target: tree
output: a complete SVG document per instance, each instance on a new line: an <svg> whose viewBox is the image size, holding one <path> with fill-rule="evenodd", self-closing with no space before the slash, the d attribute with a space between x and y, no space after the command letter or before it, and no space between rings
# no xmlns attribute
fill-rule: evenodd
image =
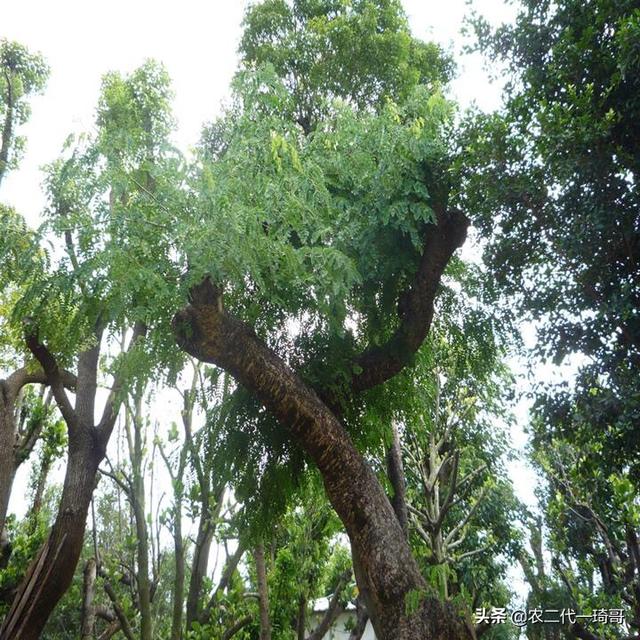
<svg viewBox="0 0 640 640"><path fill-rule="evenodd" d="M610 512L611 505L625 503L627 512L640 486L637 428L640 396L636 371L640 362L640 276L638 257L640 242L640 203L637 190L640 153L638 146L638 86L640 17L637 2L564 1L558 2L522 2L515 23L493 30L479 18L475 20L477 46L503 65L509 79L501 113L479 117L468 127L460 148L461 201L477 214L474 220L486 240L486 260L496 277L496 291L537 324L538 338L534 355L562 363L568 355L580 355L577 375L559 385L543 385L537 391L532 425L534 459L546 478L543 502L551 549L556 555L555 578L581 606L596 606L603 594L593 583L594 564L602 564L602 585L611 584L610 564L626 568L609 595L627 590L636 578L626 559L631 557L638 524L622 523L619 515ZM571 630L577 637L595 637L588 628ZM634 611L634 597L626 603Z"/></svg>
<svg viewBox="0 0 640 640"><path fill-rule="evenodd" d="M169 177L175 178L177 162L166 141L170 125L168 109L168 80L161 67L149 62L126 80L114 75L106 77L98 117L99 132L96 140L81 140L70 156L50 166L48 184L51 205L49 213L49 229L63 238L64 255L50 271L32 281L14 307L13 316L22 320L29 350L41 366L68 429L67 469L58 513L48 539L28 571L4 621L1 633L16 638L37 638L50 613L71 582L82 548L87 514L96 481L96 474L116 421L126 384L148 375L147 350L142 343L148 326L154 326L146 305L150 300L145 289L162 263L162 244L145 242L149 224L162 224L149 218L163 210L157 201L176 192L165 188ZM128 351L110 359L112 379L100 419L96 417L100 354L110 337L124 334L130 335ZM75 388L76 399L73 405L64 387L63 361L75 363L79 380ZM154 255L155 267L124 282L131 263L143 255ZM139 199L147 200L152 195L153 206L141 206Z"/></svg>
<svg viewBox="0 0 640 640"><path fill-rule="evenodd" d="M1 128L0 149L0 185L7 172L17 166L25 140L17 135L18 128L28 120L30 113L29 98L43 90L49 75L49 69L41 55L29 53L25 47L16 42L12 42L2 38L0 42L0 124Z"/></svg>
<svg viewBox="0 0 640 640"><path fill-rule="evenodd" d="M468 632L456 613L428 590L381 484L348 434L364 426L358 415L384 384L408 366L427 335L434 314L434 302L442 274L466 235L467 217L450 206L446 133L451 106L426 85L407 87L408 99L398 107L390 101L379 108L334 103L331 114L308 133L295 119L297 95L288 88L275 63L270 69L241 72L236 81L238 99L235 111L216 130L215 143L201 174L202 201L194 216L199 235L185 234L189 269L190 304L175 316L174 325L179 345L194 357L225 369L272 414L257 414L259 424L277 420L297 449L320 470L328 497L350 536L357 579L379 638L423 638L466 637ZM389 10L398 16L395 29L410 37L406 21L395 3L354 3L368 12L367 29L385 32ZM285 322L298 319L302 333L286 347ZM409 594L418 593L419 605L412 612L405 604ZM322 12L330 23L334 19L331 7L323 3ZM345 3L340 5L348 16L352 10ZM440 78L440 70L433 70L431 78ZM303 24L316 25L310 17Z"/></svg>
<svg viewBox="0 0 640 640"><path fill-rule="evenodd" d="M41 398L37 398L29 391L32 384L48 385L47 377L24 344L21 324L11 317L16 303L22 294L42 276L46 262L42 253L38 251L35 235L29 232L23 218L12 209L0 205L0 218L3 233L0 242L0 278L5 284L0 296L0 326L2 333L0 345L0 366L6 378L0 380L0 550L5 564L10 553L10 542L6 529L6 518L14 481L18 469L29 457L50 418ZM75 376L66 371L61 371L61 383L68 388L75 388Z"/></svg>
<svg viewBox="0 0 640 640"><path fill-rule="evenodd" d="M582 363L574 384L551 388L538 394L538 410L549 430L572 434L582 445L601 439L603 447L596 456L615 469L621 462L620 451L628 452L627 464L637 464L638 377L634 373L640 363L640 274L638 261L640 210L637 189L640 152L638 148L638 70L640 63L636 43L640 26L636 2L563 2L524 2L514 24L493 31L479 19L476 23L479 47L504 62L509 76L504 113L478 118L461 144L460 166L464 190L460 199L477 214L473 219L487 240L486 260L494 272L499 291L536 323L538 334L536 353L560 363L569 354L582 354Z"/></svg>
<svg viewBox="0 0 640 640"><path fill-rule="evenodd" d="M384 0L348 2L344 0L266 0L246 13L240 50L245 66L271 63L292 97L292 115L306 134L310 133L328 109L327 98L342 98L359 109L380 108L387 98L401 102L408 98L416 84L432 85L449 79L454 66L437 44L419 41L411 36L400 2L396 0Z"/></svg>

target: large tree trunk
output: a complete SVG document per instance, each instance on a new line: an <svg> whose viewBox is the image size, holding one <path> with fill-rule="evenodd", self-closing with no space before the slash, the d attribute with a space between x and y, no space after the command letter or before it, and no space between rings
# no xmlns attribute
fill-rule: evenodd
<svg viewBox="0 0 640 640"><path fill-rule="evenodd" d="M473 635L453 607L430 593L414 559L403 531L383 488L361 454L357 450L337 416L329 407L333 402L326 402L257 337L253 329L224 310L221 289L206 279L191 291L191 303L173 318L176 338L181 348L202 361L214 363L232 374L238 382L248 388L278 420L319 469L329 500L344 524L359 566L357 578L362 593L367 595L366 606L379 640L455 640ZM451 255L464 240L468 222L460 213L438 214L439 223L431 229L425 240L424 251L413 285L403 298L399 327L387 344L367 350L358 359L351 385L355 394L389 380L406 366L427 335L433 315L433 303L440 278Z"/></svg>
<svg viewBox="0 0 640 640"><path fill-rule="evenodd" d="M23 388L30 384L47 384L47 377L43 371L30 371L25 367L18 369L5 379L0 380L0 563L4 555L4 547L8 540L5 529L6 520L11 494L16 473L21 463L28 457L40 434L42 426L42 420L22 432L17 415L17 407L20 403L19 397ZM58 371L59 383L69 388L74 388L76 383L75 377L66 371Z"/></svg>
<svg viewBox="0 0 640 640"><path fill-rule="evenodd" d="M97 478L98 466L105 456L107 444L113 429L120 405L119 392L123 384L122 376L116 375L111 393L105 404L100 421L96 425L94 416L97 385L97 373L102 331L96 330L97 344L79 355L77 379L66 382L67 373L59 368L55 358L38 339L37 332L29 333L26 339L28 347L40 363L68 429L68 446L67 465L62 493L55 521L47 540L36 556L22 582L0 629L0 640L37 640L54 608L71 584L83 545L87 516ZM136 324L130 346L146 333L143 324ZM71 403L64 388L71 385L75 385L76 393L75 408ZM27 383L33 381L30 376L26 376Z"/></svg>

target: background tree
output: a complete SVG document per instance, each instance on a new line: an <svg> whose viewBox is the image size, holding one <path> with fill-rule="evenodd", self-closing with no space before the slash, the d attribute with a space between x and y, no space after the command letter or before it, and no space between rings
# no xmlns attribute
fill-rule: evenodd
<svg viewBox="0 0 640 640"><path fill-rule="evenodd" d="M17 166L25 140L17 134L18 128L27 121L30 115L29 98L43 90L49 75L49 69L41 55L29 53L27 49L18 43L2 38L0 42L0 124L1 128L0 149L0 185L9 171Z"/></svg>
<svg viewBox="0 0 640 640"><path fill-rule="evenodd" d="M630 557L619 515L610 514L609 507L627 496L627 512L640 487L637 471L638 378L635 372L640 362L640 299L638 259L640 221L638 193L638 38L640 25L637 2L522 2L514 24L492 29L480 19L474 20L478 47L502 63L507 79L504 108L501 113L478 117L467 129L460 151L461 201L478 215L473 219L486 240L485 258L496 278L496 288L516 313L536 323L537 343L533 355L562 363L568 355L579 355L577 374L559 385L547 385L537 391L533 425L533 455L548 484L543 500L551 547L572 560L556 558L556 577L582 606L595 606L602 593L591 581L594 564L610 542L618 551L603 555L603 571L609 563L627 565L616 553ZM627 566L627 578L620 580L614 590L627 590L635 570ZM572 630L581 637L594 637L589 629ZM573 580L586 580L582 597ZM601 575L604 584L609 584L611 575ZM634 598L625 605L634 610Z"/></svg>
<svg viewBox="0 0 640 640"><path fill-rule="evenodd" d="M126 80L112 75L105 79L102 104L98 112L99 133L95 140L82 141L70 156L50 166L48 184L51 203L48 225L63 239L64 255L52 265L51 272L27 289L13 311L15 319L34 318L26 326L27 345L44 370L68 429L68 454L66 474L59 512L48 540L24 580L3 625L3 633L18 638L37 637L53 607L70 583L81 551L86 519L95 483L97 468L103 456L121 404L124 381L148 374L148 363L138 342L153 321L149 316L145 289L162 261L162 244L145 244L150 218L141 217L162 211L157 199L168 196L166 176L176 176L176 162L165 141L170 127L167 78L159 66L149 63ZM110 337L133 329L131 340L137 358L111 359L113 379L101 418L95 417L99 372L99 355ZM65 362L75 363L82 387L76 387L76 400L73 406L63 386L62 367ZM155 255L156 266L146 272L131 272L130 265L144 255ZM127 283L123 280L126 274L133 275Z"/></svg>

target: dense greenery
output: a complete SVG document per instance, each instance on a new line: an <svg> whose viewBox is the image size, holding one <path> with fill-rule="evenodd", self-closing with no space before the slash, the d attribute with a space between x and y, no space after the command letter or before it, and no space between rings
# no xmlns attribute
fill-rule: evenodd
<svg viewBox="0 0 640 640"><path fill-rule="evenodd" d="M508 569L519 563L528 586L527 608L623 609L627 627L580 621L525 627L528 638L636 638L640 627L639 461L640 273L639 269L640 9L635 1L522 1L514 23L495 28L473 14L474 47L499 63L505 78L504 105L497 113L459 113L446 88L456 69L449 53L413 37L399 0L265 0L247 9L230 103L222 117L205 125L194 157L184 157L172 144L171 82L162 64L150 60L128 75L104 75L93 132L68 139L60 156L45 167L47 204L39 229L30 229L16 210L0 203L0 610L3 633L20 638L82 638L319 640L346 610L351 640L359 640L369 618L381 639L516 638L514 625L474 625L474 609L521 606ZM30 98L43 90L49 72L44 60L17 43L0 41L0 178L18 167ZM530 389L529 455L540 476L536 509L522 506L508 476L515 381L506 362L517 351L535 366L578 362L560 386L545 381ZM23 519L6 513L18 468L31 468ZM482 242L481 265L453 254L463 241L469 217ZM525 321L537 329L536 345L526 353L515 331Z"/></svg>

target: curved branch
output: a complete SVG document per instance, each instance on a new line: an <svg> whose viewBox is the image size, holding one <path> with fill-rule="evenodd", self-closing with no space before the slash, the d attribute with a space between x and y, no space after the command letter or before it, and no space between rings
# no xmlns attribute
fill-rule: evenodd
<svg viewBox="0 0 640 640"><path fill-rule="evenodd" d="M370 348L358 357L356 363L360 371L352 377L351 386L354 391L359 392L372 388L390 379L402 370L410 361L414 353L419 349L427 335L433 318L435 296L443 273L450 259L457 248L461 247L465 240L469 221L465 215L458 211L454 210L446 214L437 215L437 224L432 226L427 233L423 249L422 257L412 285L403 296L399 306L400 324L389 340L382 346Z"/></svg>
<svg viewBox="0 0 640 640"><path fill-rule="evenodd" d="M70 431L70 433L77 430L79 424L76 413L73 408L65 391L62 372L53 354L39 340L37 329L27 323L25 340L28 347L41 366L51 387L54 397L62 415Z"/></svg>

